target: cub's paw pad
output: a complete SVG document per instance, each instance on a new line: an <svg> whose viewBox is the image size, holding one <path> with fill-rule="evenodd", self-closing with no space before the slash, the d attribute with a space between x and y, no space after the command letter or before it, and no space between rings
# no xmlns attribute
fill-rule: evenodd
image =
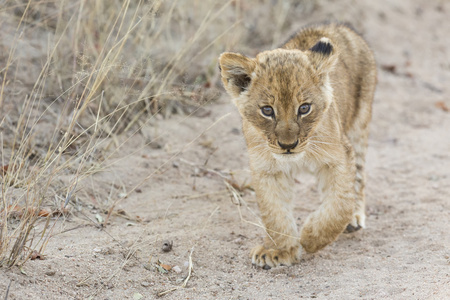
<svg viewBox="0 0 450 300"><path fill-rule="evenodd" d="M298 261L297 252L297 248L289 250L268 249L263 246L257 246L251 250L252 264L256 265L263 268L263 269L268 270L272 268L280 265L284 265L288 266Z"/></svg>
<svg viewBox="0 0 450 300"><path fill-rule="evenodd" d="M359 225L356 226L356 227L351 224L348 224L344 232L345 233L352 233L357 231L361 229L362 227Z"/></svg>

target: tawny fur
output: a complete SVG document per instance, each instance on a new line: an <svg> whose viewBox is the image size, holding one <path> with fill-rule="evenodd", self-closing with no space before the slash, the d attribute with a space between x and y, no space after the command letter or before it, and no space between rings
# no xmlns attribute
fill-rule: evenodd
<svg viewBox="0 0 450 300"><path fill-rule="evenodd" d="M308 252L316 252L332 242L347 228L355 230L365 226L364 166L373 96L376 84L376 67L372 52L361 37L345 25L331 24L310 27L303 29L280 48L260 53L254 58L232 53L223 53L219 59L223 84L242 116L243 132L247 143L253 182L262 219L268 235L264 245L255 247L251 253L253 263L263 267L273 267L281 264L289 265L298 261L301 247ZM307 168L317 175L322 202L319 208L308 217L299 233L296 225L292 207L294 179L297 174ZM308 104L309 112L300 114L300 106L305 112Z"/></svg>

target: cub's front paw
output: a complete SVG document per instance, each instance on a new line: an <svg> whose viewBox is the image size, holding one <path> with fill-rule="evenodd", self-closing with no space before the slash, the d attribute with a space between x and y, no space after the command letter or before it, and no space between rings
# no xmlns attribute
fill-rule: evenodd
<svg viewBox="0 0 450 300"><path fill-rule="evenodd" d="M352 222L349 224L348 224L344 232L345 233L351 233L359 230L363 228L365 228L365 212L363 211L359 211L361 212L357 212L353 215Z"/></svg>
<svg viewBox="0 0 450 300"><path fill-rule="evenodd" d="M268 249L263 246L259 245L252 249L251 254L252 260L252 264L262 267L267 270L271 268L276 266L283 265L289 266L294 263L298 262L299 256L299 247L293 247L288 250Z"/></svg>

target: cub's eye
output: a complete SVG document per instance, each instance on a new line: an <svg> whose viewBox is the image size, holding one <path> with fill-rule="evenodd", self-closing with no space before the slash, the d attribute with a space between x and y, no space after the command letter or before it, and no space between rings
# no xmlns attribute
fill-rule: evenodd
<svg viewBox="0 0 450 300"><path fill-rule="evenodd" d="M300 114L298 115L303 115L308 113L310 110L311 105L309 104L302 104L299 108L298 113Z"/></svg>
<svg viewBox="0 0 450 300"><path fill-rule="evenodd" d="M272 107L268 106L265 106L261 108L261 111L264 116L272 117L274 115L274 111Z"/></svg>

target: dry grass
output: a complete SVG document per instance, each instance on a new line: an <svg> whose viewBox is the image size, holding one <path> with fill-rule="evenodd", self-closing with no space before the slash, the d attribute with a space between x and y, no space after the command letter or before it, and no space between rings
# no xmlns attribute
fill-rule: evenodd
<svg viewBox="0 0 450 300"><path fill-rule="evenodd" d="M82 180L110 165L110 157L143 127L148 126L157 112L169 117L174 112L191 113L197 108L218 97L219 85L216 56L229 48L251 54L249 49L235 47L236 43L256 48L279 42L279 32L288 25L289 15L299 12L288 8L288 4L303 12L313 9L312 1L280 1L261 5L260 1L149 1L89 0L65 1L9 0L1 3L0 14L0 152L1 203L0 210L0 266L22 265L36 253L42 253L55 230L55 224L69 215L68 205L76 196ZM256 30L261 23L270 22L275 25L263 32Z"/></svg>

